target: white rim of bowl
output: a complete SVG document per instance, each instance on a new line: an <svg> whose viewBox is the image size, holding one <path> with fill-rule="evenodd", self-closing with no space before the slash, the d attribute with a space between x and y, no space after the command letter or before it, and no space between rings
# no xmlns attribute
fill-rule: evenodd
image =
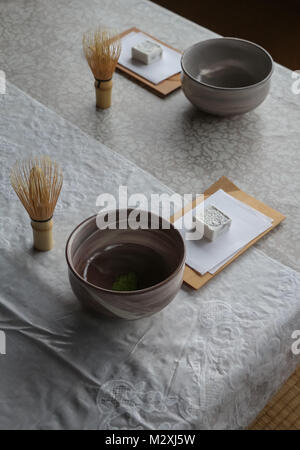
<svg viewBox="0 0 300 450"><path fill-rule="evenodd" d="M257 44L247 40L238 38L230 37L222 37L216 38L208 39L198 42L187 48L184 52L181 58L181 63L182 71L190 78L197 83L204 86L212 89L228 91L235 91L249 89L260 85L264 83L270 79L274 71L274 63L273 59L269 53L261 46ZM271 69L268 75L262 80L256 83L242 87L222 87L209 84L201 81L192 76L186 69L184 66L183 59L186 53L192 50L193 48L198 46L198 45L208 41L216 41L221 40L219 39L223 40L244 42L260 49L269 59L271 63Z"/></svg>

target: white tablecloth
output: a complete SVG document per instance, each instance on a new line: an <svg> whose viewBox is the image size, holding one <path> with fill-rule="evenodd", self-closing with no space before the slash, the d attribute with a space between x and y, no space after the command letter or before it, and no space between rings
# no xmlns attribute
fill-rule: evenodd
<svg viewBox="0 0 300 450"><path fill-rule="evenodd" d="M300 277L298 273L271 259L253 248L197 293L184 286L173 302L163 311L149 318L133 322L108 319L82 310L68 283L64 247L68 235L77 223L96 212L96 197L103 192L116 193L120 184L127 184L130 192L171 192L153 177L91 138L78 129L13 86L8 83L7 94L0 96L0 137L1 161L0 184L0 329L7 333L7 355L0 355L0 428L179 428L188 429L242 428L249 424L296 366L297 358L291 353L291 332L300 325ZM55 249L49 253L37 253L32 250L31 229L28 218L9 184L9 169L17 158L35 153L47 153L59 161L64 168L65 182L55 217Z"/></svg>

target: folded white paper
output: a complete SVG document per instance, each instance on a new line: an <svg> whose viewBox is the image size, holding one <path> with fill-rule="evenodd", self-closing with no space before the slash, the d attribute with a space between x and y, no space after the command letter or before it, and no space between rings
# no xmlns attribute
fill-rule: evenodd
<svg viewBox="0 0 300 450"><path fill-rule="evenodd" d="M236 253L256 237L268 229L272 223L272 219L231 196L220 189L214 194L204 201L204 205L213 205L221 210L233 220L230 229L215 241L211 242L204 238L200 240L185 240L186 244L187 256L186 261L188 265L203 275L207 272L214 273L232 257ZM173 224L180 229L181 221L180 219ZM203 205L198 205L193 211L193 215L197 209L203 208ZM181 233L185 238L186 231L182 228Z"/></svg>
<svg viewBox="0 0 300 450"><path fill-rule="evenodd" d="M181 71L181 67L180 62L181 58L181 54L171 49L164 45L159 43L163 50L162 58L155 62L149 65L143 63L132 59L131 52L131 48L138 43L147 40L156 43L158 42L141 32L132 32L122 37L122 49L118 64L120 64L155 84L157 84L175 74Z"/></svg>

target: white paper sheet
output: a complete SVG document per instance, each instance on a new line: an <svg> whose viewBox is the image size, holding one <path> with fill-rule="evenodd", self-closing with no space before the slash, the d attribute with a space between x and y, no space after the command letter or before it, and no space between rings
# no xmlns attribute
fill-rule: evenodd
<svg viewBox="0 0 300 450"><path fill-rule="evenodd" d="M122 49L118 64L120 64L131 70L139 75L155 84L157 84L175 74L181 71L181 67L180 62L181 58L181 54L173 50L162 44L160 44L163 49L163 54L161 59L149 65L146 65L131 58L131 47L140 42L146 40L157 43L157 42L141 32L131 32L122 38Z"/></svg>
<svg viewBox="0 0 300 450"><path fill-rule="evenodd" d="M204 201L204 205L206 206L211 204L219 208L227 215L232 218L232 223L230 229L215 241L211 242L204 238L204 239L194 241L190 240L186 240L187 257L187 264L203 275L207 272L214 273L224 264L237 252L243 247L260 234L270 228L272 223L272 219L234 198L220 189L214 194ZM203 207L203 204L194 208L193 213ZM175 222L175 226L180 227L180 220ZM185 237L185 231L181 230L182 233Z"/></svg>

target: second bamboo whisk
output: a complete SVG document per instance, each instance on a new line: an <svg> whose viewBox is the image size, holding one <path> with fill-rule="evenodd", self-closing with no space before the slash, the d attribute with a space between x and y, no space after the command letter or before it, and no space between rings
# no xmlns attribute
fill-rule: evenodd
<svg viewBox="0 0 300 450"><path fill-rule="evenodd" d="M53 238L52 233L53 221L52 216L62 187L63 179L62 171L56 162L51 160L48 156L37 156L35 157L17 161L12 169L10 178L12 186L24 207L30 216L33 232L34 246L37 250L46 251L50 250L53 246Z"/></svg>
<svg viewBox="0 0 300 450"><path fill-rule="evenodd" d="M112 29L99 27L94 30L91 30L83 34L83 50L87 61L95 79L96 103L97 107L104 109L109 108L111 105L112 77L119 59L121 48L121 42L119 37Z"/></svg>

